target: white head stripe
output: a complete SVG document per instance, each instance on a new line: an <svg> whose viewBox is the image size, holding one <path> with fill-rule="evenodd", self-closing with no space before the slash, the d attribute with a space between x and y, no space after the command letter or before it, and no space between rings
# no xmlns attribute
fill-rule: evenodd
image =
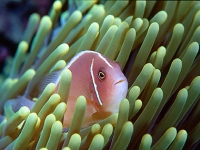
<svg viewBox="0 0 200 150"><path fill-rule="evenodd" d="M80 57L84 54L87 53L93 53L98 54L98 55L109 67L113 68L111 64L99 53L93 51L85 50L87 51L83 51L74 56L67 65L66 67L68 68Z"/></svg>
<svg viewBox="0 0 200 150"><path fill-rule="evenodd" d="M99 96L98 89L97 91L97 86L94 79L93 69L94 59L92 59L91 68L90 66L90 71L92 79L92 82L94 87L95 93L97 97L97 99L100 105L102 106L103 105L101 100Z"/></svg>
<svg viewBox="0 0 200 150"><path fill-rule="evenodd" d="M102 56L99 52L98 54L99 56L109 67L113 68L111 64L103 57Z"/></svg>

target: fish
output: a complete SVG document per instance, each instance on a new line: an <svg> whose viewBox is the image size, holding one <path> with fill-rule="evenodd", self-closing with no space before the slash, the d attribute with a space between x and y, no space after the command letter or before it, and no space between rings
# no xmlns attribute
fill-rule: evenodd
<svg viewBox="0 0 200 150"><path fill-rule="evenodd" d="M76 99L81 95L85 97L87 102L85 115L83 120L82 127L86 127L106 118L114 113L118 113L120 102L126 97L128 90L128 83L127 79L124 75L121 68L119 63L111 60L99 53L94 51L89 50L85 50L80 52L73 57L69 62L64 69L68 68L72 72L72 77L67 103L67 109L63 119L63 127L69 127L72 120L73 115L76 103ZM57 76L53 75L54 76L49 75L46 77L53 78L47 81L51 81L56 84L56 88L55 92L56 94L60 83L60 78L61 72ZM34 104L30 104L30 100L25 100L27 99L20 97L18 103L18 107L22 107L22 105L27 105L32 108ZM10 100L10 105L13 105L15 111L17 110L12 102ZM46 80L45 77L41 79L46 83L44 80ZM16 99L14 102L17 103Z"/></svg>

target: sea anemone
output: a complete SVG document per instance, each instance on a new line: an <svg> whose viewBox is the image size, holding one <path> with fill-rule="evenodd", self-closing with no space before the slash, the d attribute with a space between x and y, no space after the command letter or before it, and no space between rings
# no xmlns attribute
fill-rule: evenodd
<svg viewBox="0 0 200 150"><path fill-rule="evenodd" d="M70 149L111 149L115 150L130 149L194 149L199 146L200 132L199 112L200 104L199 100L200 86L200 57L199 53L200 33L200 2L192 1L108 1L104 0L84 1L72 0L67 2L64 0L54 2L48 16L43 16L40 21L40 16L35 13L31 15L22 40L19 44L16 54L12 61L12 66L5 66L10 69L8 75L2 75L0 106L1 121L0 128L0 149L61 149L65 150ZM47 73L63 69L68 61L77 53L83 50L91 50L99 52L111 59L120 63L124 73L128 79L129 87L129 91L126 98L121 101L119 112L110 116L104 120L85 128L81 128L81 124L83 119L86 105L85 97L81 96L76 100L76 107L70 127L67 131L63 130L62 119L67 107L67 103L62 99L68 94L71 78L71 74L68 69L64 69L61 76L61 83L59 87L58 93L54 93L55 88L55 84L49 83L45 88L40 97L35 97L31 100L37 101L31 110L27 107L23 106L16 112L5 105L6 101L15 98L20 95L27 94L33 95L35 88L42 77ZM64 9L68 6L67 10Z"/></svg>

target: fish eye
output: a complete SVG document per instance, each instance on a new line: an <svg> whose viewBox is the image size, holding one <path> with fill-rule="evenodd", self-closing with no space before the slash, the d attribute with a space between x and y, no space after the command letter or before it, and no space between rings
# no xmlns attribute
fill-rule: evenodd
<svg viewBox="0 0 200 150"><path fill-rule="evenodd" d="M98 73L98 77L100 80L104 80L105 78L106 77L104 72L100 70Z"/></svg>

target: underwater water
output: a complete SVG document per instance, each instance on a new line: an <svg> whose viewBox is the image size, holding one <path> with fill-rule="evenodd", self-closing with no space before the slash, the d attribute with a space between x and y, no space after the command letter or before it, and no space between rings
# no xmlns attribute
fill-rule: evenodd
<svg viewBox="0 0 200 150"><path fill-rule="evenodd" d="M116 1L96 0L92 1L64 0L52 2L48 15L36 13L31 14L26 27L20 40L14 56L6 51L2 57L4 59L11 55L10 59L6 61L1 75L0 86L0 113L1 117L0 130L0 149L96 149L146 149L198 149L200 136L200 107L199 96L200 90L200 57L199 53L200 33L200 3L195 1ZM70 116L65 116L66 110L71 108L72 103L65 98L69 96L70 86L73 76L66 67L69 61L78 53L86 50L94 51L102 54L109 59L119 63L122 70L128 81L128 93L121 101L117 112L102 117L98 116L98 120L94 117L94 123L83 127L84 114L88 109L88 101L86 96L81 96L73 101L74 111ZM45 75L60 71L60 80L59 84L49 81L39 91L38 87ZM72 118L70 125L66 128L64 121L68 117ZM30 106L22 97L30 98ZM19 105L19 110L14 109L14 104ZM86 80L79 81L80 86ZM85 61L79 64L84 65Z"/></svg>

